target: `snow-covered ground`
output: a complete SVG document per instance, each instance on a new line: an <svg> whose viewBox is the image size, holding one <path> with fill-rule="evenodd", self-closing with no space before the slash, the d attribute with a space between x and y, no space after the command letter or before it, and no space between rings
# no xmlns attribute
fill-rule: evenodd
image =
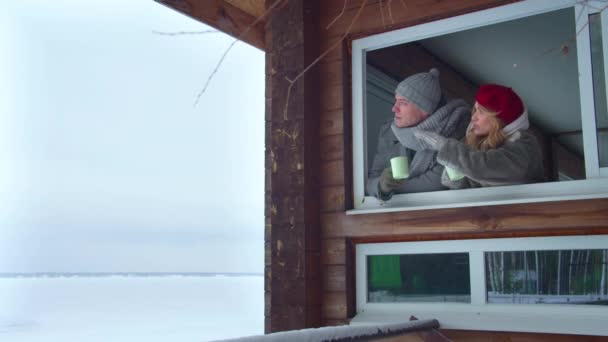
<svg viewBox="0 0 608 342"><path fill-rule="evenodd" d="M260 276L183 276L137 277L113 276L109 277L48 277L26 278L0 278L0 341L12 342L57 341L205 341L251 335L262 334L264 329L264 278Z"/></svg>

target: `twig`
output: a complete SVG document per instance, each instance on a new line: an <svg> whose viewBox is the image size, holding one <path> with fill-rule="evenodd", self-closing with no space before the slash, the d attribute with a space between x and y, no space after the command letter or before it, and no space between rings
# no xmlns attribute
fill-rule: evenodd
<svg viewBox="0 0 608 342"><path fill-rule="evenodd" d="M283 115L284 120L287 120L287 114L289 103L290 96L292 88L295 83L296 80L297 82L297 78L293 80L288 79L290 78L285 77L286 79L290 84L288 88L286 99L286 102L284 110Z"/></svg>
<svg viewBox="0 0 608 342"><path fill-rule="evenodd" d="M552 47L542 52L538 55L529 59L529 61L542 57L551 53L557 50L566 51L569 44L575 42L577 38L580 34L590 23L592 19L588 19L574 35L567 40L562 43L559 47ZM522 65L527 65L527 63L514 63L512 68L518 68ZM608 8L608 4L599 9L598 15Z"/></svg>
<svg viewBox="0 0 608 342"><path fill-rule="evenodd" d="M205 92L211 80L215 74L218 70L222 63L228 53L237 42L241 40L241 38L249 32L249 30L266 17L279 3L284 0L277 0L269 7L268 7L264 13L242 31L239 35L230 45L223 54L220 59L215 68L209 76L203 88L199 93L196 98L194 105L195 106L197 105L201 97Z"/></svg>
<svg viewBox="0 0 608 342"><path fill-rule="evenodd" d="M339 15L335 18L327 25L326 29L328 29L343 15L345 11L347 6L347 1L349 0L344 0L344 3L343 8Z"/></svg>
<svg viewBox="0 0 608 342"><path fill-rule="evenodd" d="M331 46L312 62L293 79L286 77L285 78L290 84L288 88L286 103L283 114L284 119L287 120L287 114L289 102L289 98L292 88L296 81L300 78L311 68L323 58L330 52L338 46L347 36L350 32L354 24L357 20L361 14L368 0L363 0L363 1L356 14L343 35Z"/></svg>
<svg viewBox="0 0 608 342"><path fill-rule="evenodd" d="M154 34L171 36L186 35L196 35L212 33L220 33L220 31L216 30L193 31L187 31L169 32L153 31L155 30L152 31Z"/></svg>
<svg viewBox="0 0 608 342"><path fill-rule="evenodd" d="M405 10L409 9L408 8L405 2L405 0L401 0L401 2Z"/></svg>
<svg viewBox="0 0 608 342"><path fill-rule="evenodd" d="M388 11L391 22L391 24L395 25L394 24L394 19L392 13L392 1L394 0L388 0L387 7L388 5Z"/></svg>

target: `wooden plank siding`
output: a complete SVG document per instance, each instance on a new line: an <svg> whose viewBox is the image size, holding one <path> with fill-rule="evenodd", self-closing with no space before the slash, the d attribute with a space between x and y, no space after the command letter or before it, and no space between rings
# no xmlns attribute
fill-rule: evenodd
<svg viewBox="0 0 608 342"><path fill-rule="evenodd" d="M587 200L466 208L399 212L357 215L346 215L345 209L351 205L345 202L351 195L352 185L346 176L353 171L343 162L352 151L345 149L345 140L351 136L350 123L345 123L344 116L350 117L349 99L345 95L345 90L350 93L350 74L345 74L343 53L348 53L348 47L344 46L330 52L319 64L320 146L319 182L320 188L321 265L323 290L321 312L323 325L347 324L354 313L354 269L352 252L348 251L350 242L378 242L530 236L572 235L585 234L608 234L608 200ZM511 3L516 1L478 0L447 1L405 0L406 8L397 0L391 2L393 22L389 18L386 7L387 1L383 1L385 22L381 20L380 1L370 0L350 32L349 37L360 37ZM320 40L320 51L324 51L334 44L345 32L363 0L347 1L346 11L331 27L326 28L338 15L345 4L345 0L327 0L321 2L321 15L319 23ZM498 341L549 341L568 340L568 336L562 338L549 334L536 334L448 331L447 336L457 341L471 340ZM454 72L443 68L442 75ZM475 88L469 88L469 99L474 92Z"/></svg>
<svg viewBox="0 0 608 342"><path fill-rule="evenodd" d="M388 12L387 1L368 0L359 18L352 28L350 34L356 37L360 37L424 23L506 4L515 2L519 0L461 0L455 1L437 0L433 1L423 0L403 0L407 7L405 8L400 0L392 0L392 22ZM321 3L320 31L320 47L322 52L345 33L364 0L349 0L346 12L328 28L329 24L338 16L344 4L344 0L329 0ZM384 13L384 23L382 19L381 7ZM331 8L341 8L337 11L329 10Z"/></svg>

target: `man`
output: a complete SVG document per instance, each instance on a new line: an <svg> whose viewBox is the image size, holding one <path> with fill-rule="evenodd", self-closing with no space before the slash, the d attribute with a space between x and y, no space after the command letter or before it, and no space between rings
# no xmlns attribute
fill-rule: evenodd
<svg viewBox="0 0 608 342"><path fill-rule="evenodd" d="M415 74L403 80L397 87L395 91L395 102L392 111L395 115L393 120L384 124L380 129L377 149L372 166L368 172L366 187L367 193L385 201L390 199L393 194L433 191L445 189L441 182L441 177L444 167L436 162L436 151L425 148L425 144L420 142L414 133L417 129L436 133L442 136L457 139L464 137L470 117L470 107L463 99L457 99L446 102L442 94L439 79L439 71L433 67L429 72ZM390 159L397 156L404 156L408 158L409 164L409 177L401 180L394 179L390 166Z"/></svg>

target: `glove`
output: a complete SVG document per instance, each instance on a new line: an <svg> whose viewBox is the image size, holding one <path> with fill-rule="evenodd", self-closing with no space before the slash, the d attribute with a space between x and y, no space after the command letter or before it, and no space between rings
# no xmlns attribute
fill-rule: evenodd
<svg viewBox="0 0 608 342"><path fill-rule="evenodd" d="M379 185L380 191L384 194L390 193L404 184L405 179L400 179L398 180L393 178L392 171L390 167L384 169L379 179Z"/></svg>
<svg viewBox="0 0 608 342"><path fill-rule="evenodd" d="M415 137L420 141L422 145L430 149L438 151L444 146L447 141L445 137L433 132L415 129L414 132Z"/></svg>

